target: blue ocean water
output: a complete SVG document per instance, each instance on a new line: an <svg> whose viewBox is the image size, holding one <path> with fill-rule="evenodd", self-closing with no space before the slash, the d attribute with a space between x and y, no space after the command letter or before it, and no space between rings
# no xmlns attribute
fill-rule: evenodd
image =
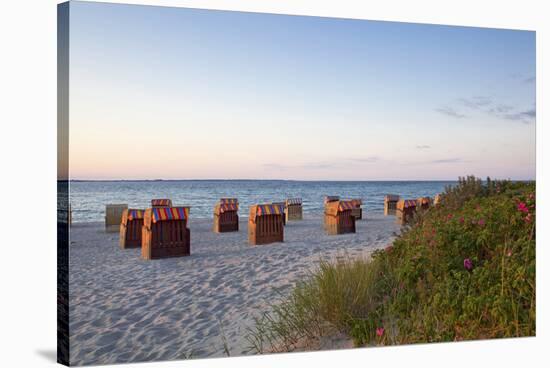
<svg viewBox="0 0 550 368"><path fill-rule="evenodd" d="M222 197L235 197L239 199L241 216L248 214L248 207L253 204L282 201L287 198L302 197L304 214L322 215L323 197L327 195L338 195L342 198L362 198L364 211L383 212L383 199L386 194L397 194L407 198L416 198L422 196L432 196L443 191L445 186L457 183L453 181L293 181L267 180L182 180L180 181L71 181L69 190L74 222L104 221L105 203L126 203L132 208L148 208L151 198L171 198L174 205L191 205L191 218L211 218L214 205Z"/></svg>

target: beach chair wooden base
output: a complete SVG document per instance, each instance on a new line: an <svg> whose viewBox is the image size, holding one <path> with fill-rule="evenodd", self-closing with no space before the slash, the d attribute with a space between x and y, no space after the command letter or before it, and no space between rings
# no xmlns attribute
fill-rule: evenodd
<svg viewBox="0 0 550 368"><path fill-rule="evenodd" d="M232 232L239 231L239 218L236 211L230 211L214 215L213 231L217 233Z"/></svg>
<svg viewBox="0 0 550 368"><path fill-rule="evenodd" d="M404 225L410 223L414 217L416 211L414 207L413 208L405 209L404 211L400 210L396 210L396 223L402 225Z"/></svg>
<svg viewBox="0 0 550 368"><path fill-rule="evenodd" d="M284 234L283 215L283 214L258 216L255 223L249 220L248 229L249 245L258 245L284 241Z"/></svg>
<svg viewBox="0 0 550 368"><path fill-rule="evenodd" d="M151 224L150 229L144 226L142 236L142 258L147 260L171 257L190 256L190 231L186 226L186 222L181 220L168 220Z"/></svg>

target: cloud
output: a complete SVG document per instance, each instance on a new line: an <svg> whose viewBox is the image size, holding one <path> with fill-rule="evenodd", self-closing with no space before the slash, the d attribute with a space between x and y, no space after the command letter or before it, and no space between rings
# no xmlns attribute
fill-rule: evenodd
<svg viewBox="0 0 550 368"><path fill-rule="evenodd" d="M347 158L347 160L356 162L365 163L371 163L378 162L382 159L380 157L376 156L370 156L368 157L358 157L360 158L355 157Z"/></svg>
<svg viewBox="0 0 550 368"><path fill-rule="evenodd" d="M490 114L498 115L508 113L514 109L514 107L510 105L504 104L498 104L491 108L486 111Z"/></svg>
<svg viewBox="0 0 550 368"><path fill-rule="evenodd" d="M428 145L417 145L416 148L417 149L422 150L429 149L432 147Z"/></svg>
<svg viewBox="0 0 550 368"><path fill-rule="evenodd" d="M474 96L470 98L460 98L459 101L461 104L469 108L476 110L478 110L492 104L492 98L491 98L487 96Z"/></svg>
<svg viewBox="0 0 550 368"><path fill-rule="evenodd" d="M528 124L534 122L536 118L536 110L535 108L527 110L503 115L502 117L508 120L517 121L522 122Z"/></svg>
<svg viewBox="0 0 550 368"><path fill-rule="evenodd" d="M536 77L534 76L532 76L527 78L522 82L529 84L537 82L536 81Z"/></svg>
<svg viewBox="0 0 550 368"><path fill-rule="evenodd" d="M467 162L461 158L449 158L447 159L440 159L429 161L429 163L433 164L437 164L454 163L458 163Z"/></svg>
<svg viewBox="0 0 550 368"><path fill-rule="evenodd" d="M448 106L442 106L444 107L436 108L435 111L451 117L460 119L465 117L467 116L457 111L453 108Z"/></svg>

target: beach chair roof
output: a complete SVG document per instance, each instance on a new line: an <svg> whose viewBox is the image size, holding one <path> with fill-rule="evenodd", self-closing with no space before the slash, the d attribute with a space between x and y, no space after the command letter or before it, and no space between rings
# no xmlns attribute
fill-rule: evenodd
<svg viewBox="0 0 550 368"><path fill-rule="evenodd" d="M325 196L324 199L324 203L327 203L336 201L340 200L340 197L338 196Z"/></svg>
<svg viewBox="0 0 550 368"><path fill-rule="evenodd" d="M171 207L172 205L172 201L169 199L152 199L151 201L151 205L154 206L166 206Z"/></svg>
<svg viewBox="0 0 550 368"><path fill-rule="evenodd" d="M189 207L166 207L162 208L151 208L151 219L153 223L161 221L176 220L184 220L188 219L189 215Z"/></svg>
<svg viewBox="0 0 550 368"><path fill-rule="evenodd" d="M277 204L258 204L250 207L250 214L251 218L258 216L271 215L282 215L284 212L284 208Z"/></svg>
<svg viewBox="0 0 550 368"><path fill-rule="evenodd" d="M236 198L220 198L219 204L238 204L238 199Z"/></svg>
<svg viewBox="0 0 550 368"><path fill-rule="evenodd" d="M335 216L340 212L353 209L356 208L355 204L350 200L340 200L338 201L330 202L326 204L326 213L330 215Z"/></svg>
<svg viewBox="0 0 550 368"><path fill-rule="evenodd" d="M238 203L217 203L215 207L215 213L218 214L231 211L238 211L239 206Z"/></svg>
<svg viewBox="0 0 550 368"><path fill-rule="evenodd" d="M385 196L385 200L388 201L399 201L400 197L399 195L392 194L388 194Z"/></svg>
<svg viewBox="0 0 550 368"><path fill-rule="evenodd" d="M402 199L397 202L396 208L402 210L406 208L416 207L417 203L416 200L406 199L408 200Z"/></svg>
<svg viewBox="0 0 550 368"><path fill-rule="evenodd" d="M128 209L127 212L127 217L129 221L137 219L143 219L145 210L139 209Z"/></svg>
<svg viewBox="0 0 550 368"><path fill-rule="evenodd" d="M290 198L286 200L286 204L289 205L302 205L302 198Z"/></svg>

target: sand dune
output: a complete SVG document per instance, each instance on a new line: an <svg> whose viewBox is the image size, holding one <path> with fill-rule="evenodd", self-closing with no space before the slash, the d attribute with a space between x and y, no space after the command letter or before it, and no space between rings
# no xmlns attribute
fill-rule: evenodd
<svg viewBox="0 0 550 368"><path fill-rule="evenodd" d="M149 261L140 260L140 249L122 250L118 247L118 233L104 233L102 223L74 224L71 233L70 264L70 336L71 360L74 365L120 363L127 362L225 356L222 332L226 339L231 355L251 354L245 336L247 327L253 325L253 317L268 309L270 303L276 302L279 295L285 293L322 259L332 259L339 256L365 255L389 243L399 229L392 218L367 212L367 220L357 221L357 234L329 236L322 232L320 218L289 223L285 230L285 242L252 247L247 244L247 222L242 220L240 224L241 231L237 233L216 234L211 231L211 219L191 219L191 256L187 257Z"/></svg>

